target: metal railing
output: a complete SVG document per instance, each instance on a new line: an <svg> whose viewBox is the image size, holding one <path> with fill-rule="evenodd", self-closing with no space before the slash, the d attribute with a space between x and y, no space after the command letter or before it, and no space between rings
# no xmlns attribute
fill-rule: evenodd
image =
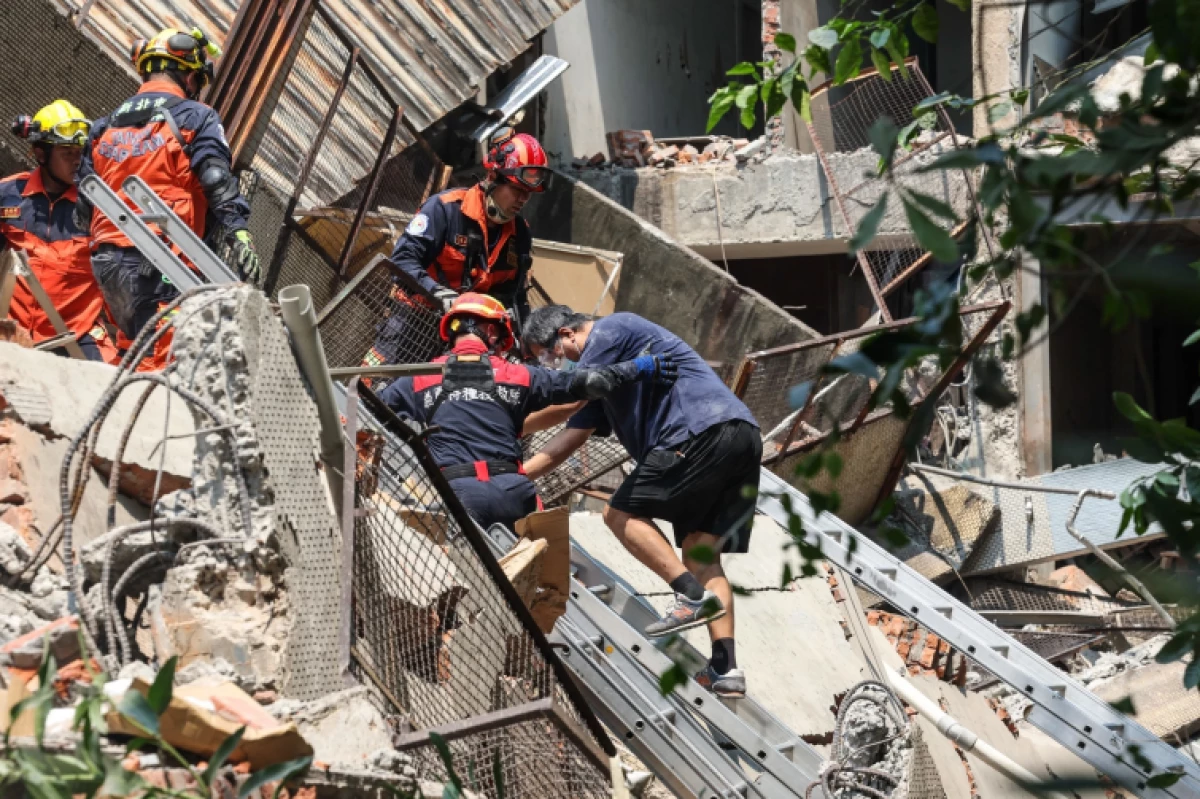
<svg viewBox="0 0 1200 799"><path fill-rule="evenodd" d="M422 774L445 772L430 733L435 731L448 742L457 772L474 783L465 787L493 796L523 797L570 796L606 798L609 794L609 760L616 750L491 552L482 532L470 518L433 461L421 436L392 414L370 390L352 381L346 394L346 435L358 445L347 454L346 474L354 476L354 501L344 507L342 529L344 551L353 553L347 577L352 593L352 612L341 661L370 687L397 735L397 749L414 752Z"/></svg>

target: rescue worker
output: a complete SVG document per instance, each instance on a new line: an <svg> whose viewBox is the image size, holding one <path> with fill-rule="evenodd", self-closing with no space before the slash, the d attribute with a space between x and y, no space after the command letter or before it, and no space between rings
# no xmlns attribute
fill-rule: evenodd
<svg viewBox="0 0 1200 799"><path fill-rule="evenodd" d="M600 319L577 313L565 305L553 305L534 310L526 324L522 343L547 366L566 359L584 370L648 355L671 358L678 370L678 379L670 389L645 383L624 387L584 407L526 465L527 474L535 480L561 463L599 429L604 436L613 431L637 464L614 494L604 512L605 522L629 552L671 586L676 599L664 617L645 628L647 636L659 637L707 624L712 642L712 658L695 679L718 696L744 696L746 675L736 667L732 590L721 566L721 553L748 552L762 449L760 433L752 414L693 349L669 331L632 313L616 313ZM655 524L655 518L670 522L682 560Z"/></svg>
<svg viewBox="0 0 1200 799"><path fill-rule="evenodd" d="M427 439L431 454L472 517L485 528L499 522L511 528L515 521L539 509L535 486L523 471L519 438L525 416L553 404L597 399L634 381L667 389L675 381L675 367L668 356L647 355L600 367L564 372L510 362L496 355L513 347L513 335L509 314L495 298L471 292L458 297L440 323L440 337L451 345L451 353L436 360L446 364L442 375L398 379L384 389L380 398L399 415L433 428Z"/></svg>
<svg viewBox="0 0 1200 799"><path fill-rule="evenodd" d="M101 321L105 301L91 271L87 231L76 226L74 215L77 198L76 175L91 123L77 107L61 98L39 110L33 117L22 115L13 122L13 133L31 142L31 155L38 165L33 171L18 173L0 181L0 249L12 248L26 251L29 267L88 359L113 363L119 362L117 349ZM13 292L9 315L30 332L35 344L59 335L23 278L19 278Z"/></svg>
<svg viewBox="0 0 1200 799"><path fill-rule="evenodd" d="M484 165L488 171L485 179L471 188L446 190L428 199L397 242L390 260L434 296L441 312L447 311L460 292L486 293L498 299L516 317L518 328L528 309L526 280L532 261L532 237L527 223L519 214L533 192L543 192L551 175L544 150L533 136L504 128L491 138ZM373 347L363 361L367 366L396 362L403 354L407 314L394 313L381 324ZM393 298L402 303L417 302L397 287L393 289Z"/></svg>
<svg viewBox="0 0 1200 799"><path fill-rule="evenodd" d="M258 281L259 264L247 226L249 207L231 170L231 155L219 117L214 110L196 99L213 78L212 58L220 52L198 28L189 33L167 28L149 40L136 40L130 55L144 83L138 93L93 126L80 168L80 179L95 173L125 200L121 182L133 175L141 177L191 229L214 246L217 233L232 247L232 264L244 280ZM180 293L133 245L104 214L94 213L90 203L80 203L80 217L92 236L92 265L125 347L160 309ZM170 336L164 336L138 369L159 369L165 365Z"/></svg>

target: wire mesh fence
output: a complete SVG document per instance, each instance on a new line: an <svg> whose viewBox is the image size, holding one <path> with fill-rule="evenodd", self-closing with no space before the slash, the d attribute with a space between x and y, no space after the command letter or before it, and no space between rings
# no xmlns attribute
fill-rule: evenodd
<svg viewBox="0 0 1200 799"><path fill-rule="evenodd" d="M399 737L398 748L414 750L429 774L445 774L428 734L435 731L450 741L456 770L465 777L472 763L472 778L485 795L497 796L502 781L505 797L608 796L607 758L615 754L612 745L488 548L483 536L442 477L420 438L364 387L359 407L356 389L348 392L348 436L359 442L353 507L347 510L353 554L353 606L348 655L352 671L373 690Z"/></svg>
<svg viewBox="0 0 1200 799"><path fill-rule="evenodd" d="M567 503L572 492L582 488L614 489L624 475L613 471L630 459L628 453L614 437L601 437L593 436L560 466L535 481L539 496L547 507L553 507ZM565 428L564 424L533 434L522 439L523 452L526 460L544 447L547 442ZM606 476L613 479L603 480Z"/></svg>
<svg viewBox="0 0 1200 799"><path fill-rule="evenodd" d="M906 75L894 64L887 76L871 68L842 86L823 85L814 90L814 101L821 97L828 109L807 125L847 231L855 231L863 216L875 206L886 187L886 177L863 177L860 161L847 156L871 148L870 131L877 120L887 117L906 135L893 160L893 172L898 183L911 191L931 196L960 211L974 208L975 198L972 174L966 170L924 172L920 169L942 153L958 147L958 140L945 109L915 110L920 103L935 95L914 57L906 60ZM931 257L909 232L882 235L856 254L874 296L886 320L891 320L884 298L931 261ZM893 201L886 216L897 223L883 227L907 231L900 203ZM950 231L955 236L961 231L957 228Z"/></svg>
<svg viewBox="0 0 1200 799"><path fill-rule="evenodd" d="M431 360L445 349L438 332L441 314L434 310L436 303L432 296L384 256L378 255L347 284L346 284L321 312L318 321L328 364L332 367L342 367L388 363L418 363ZM378 390L383 383L377 379L371 383Z"/></svg>

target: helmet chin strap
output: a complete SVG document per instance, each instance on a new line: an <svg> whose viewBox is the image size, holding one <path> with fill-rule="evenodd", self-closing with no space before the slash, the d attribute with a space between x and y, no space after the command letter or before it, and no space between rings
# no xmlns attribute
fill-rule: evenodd
<svg viewBox="0 0 1200 799"><path fill-rule="evenodd" d="M487 217L491 221L498 224L504 224L512 220L516 215L505 211L496 204L490 192L486 196L485 208Z"/></svg>

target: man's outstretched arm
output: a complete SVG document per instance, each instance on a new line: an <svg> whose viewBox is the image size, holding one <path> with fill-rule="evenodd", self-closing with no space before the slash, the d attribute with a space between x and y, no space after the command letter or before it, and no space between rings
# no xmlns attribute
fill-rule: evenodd
<svg viewBox="0 0 1200 799"><path fill-rule="evenodd" d="M531 480L535 480L555 469L581 447L593 433L594 428L574 428L568 427L557 434L540 450L524 463L525 473Z"/></svg>

